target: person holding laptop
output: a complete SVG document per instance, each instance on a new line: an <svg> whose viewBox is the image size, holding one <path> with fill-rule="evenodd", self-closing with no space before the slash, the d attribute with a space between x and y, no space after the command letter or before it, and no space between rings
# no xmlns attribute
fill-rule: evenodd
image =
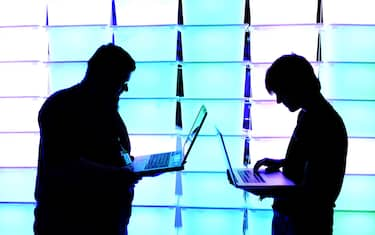
<svg viewBox="0 0 375 235"><path fill-rule="evenodd" d="M258 161L254 166L255 174L263 165L269 173L281 169L284 175L293 181L297 185L286 192L276 192L265 195L258 195L262 197L274 197L273 207L274 213L272 224L272 235L331 235L333 231L333 221L335 202L341 190L345 173L348 139L346 130L343 120L328 101L322 96L320 83L315 74L312 66L304 57L294 54L282 56L272 63L266 74L265 82L266 88L270 94L275 94L277 103L282 103L292 112L299 110L298 120L294 131L289 143L285 158L280 160L267 158Z"/></svg>
<svg viewBox="0 0 375 235"><path fill-rule="evenodd" d="M38 120L40 128L40 137L39 154L35 193L36 205L35 210L34 235L88 234L127 235L127 226L131 213L134 185L140 179L126 164L122 154L130 154L131 147L127 129L118 112L119 97L121 93L128 90L128 84L131 74L135 69L135 62L129 54L120 47L110 44L100 46L89 60L85 77L81 82L69 88L61 90L51 95L45 102L39 112Z"/></svg>

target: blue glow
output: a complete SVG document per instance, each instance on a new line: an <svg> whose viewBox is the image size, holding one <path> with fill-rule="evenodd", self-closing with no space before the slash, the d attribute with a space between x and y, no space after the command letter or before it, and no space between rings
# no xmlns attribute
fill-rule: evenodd
<svg viewBox="0 0 375 235"><path fill-rule="evenodd" d="M375 64L350 64L346 63L342 64L338 63L339 64L321 64L320 69L319 77L321 84L322 88L322 92L327 98L332 99L350 99L371 100L375 100Z"/></svg>
<svg viewBox="0 0 375 235"><path fill-rule="evenodd" d="M243 59L245 28L244 26L184 26L182 29L182 39L183 59L187 62L202 62L206 61L210 62L215 61L242 61Z"/></svg>
<svg viewBox="0 0 375 235"><path fill-rule="evenodd" d="M341 212L336 211L334 218L334 235L351 235L355 234L368 235L373 235L375 232L375 212Z"/></svg>
<svg viewBox="0 0 375 235"><path fill-rule="evenodd" d="M50 73L50 93L52 93L61 89L67 88L78 83L84 78L86 70L87 65L85 61L85 63L81 63L77 62L78 63L52 63L48 64L48 66Z"/></svg>
<svg viewBox="0 0 375 235"><path fill-rule="evenodd" d="M1 191L0 198L0 202L34 202L34 192L36 173L36 168L23 168L19 169L15 168L0 168L0 185Z"/></svg>
<svg viewBox="0 0 375 235"><path fill-rule="evenodd" d="M187 98L243 98L244 91L245 65L241 63L185 63L183 66L184 92L184 97Z"/></svg>
<svg viewBox="0 0 375 235"><path fill-rule="evenodd" d="M210 235L219 235L238 234L242 234L242 230L243 210L236 210L198 209L182 209L183 226L181 229L181 235L201 234ZM213 195L214 198L217 195Z"/></svg>
<svg viewBox="0 0 375 235"><path fill-rule="evenodd" d="M375 40L375 27L369 26L332 26L325 29L322 34L322 61L328 61L359 62L375 62L375 44L373 43Z"/></svg>
<svg viewBox="0 0 375 235"><path fill-rule="evenodd" d="M119 106L119 111L121 115L127 126L128 130L130 134L168 134L175 133L175 123L176 105L174 100L155 100L149 99L145 100L125 99L121 99Z"/></svg>
<svg viewBox="0 0 375 235"><path fill-rule="evenodd" d="M106 44L112 41L111 37L111 33L109 28L98 26L74 26L70 27L53 27L47 28L49 39L49 61L87 61L93 54L100 45Z"/></svg>
<svg viewBox="0 0 375 235"><path fill-rule="evenodd" d="M375 117L375 101L331 101L332 105L336 108L337 112L341 115L345 123L349 136L356 137L375 137L375 127L374 123Z"/></svg>
<svg viewBox="0 0 375 235"><path fill-rule="evenodd" d="M116 44L122 47L132 55L132 56L137 62L142 61L176 61L177 33L176 27L172 26L145 26L143 27L118 27L114 29L114 35Z"/></svg>
<svg viewBox="0 0 375 235"><path fill-rule="evenodd" d="M136 63L136 70L132 73L128 87L129 87L129 92L123 93L121 97L126 98L174 98L176 95L177 69L177 64L173 62L160 63L153 62L149 63Z"/></svg>
<svg viewBox="0 0 375 235"><path fill-rule="evenodd" d="M183 0L182 5L184 20L184 24L189 25L207 25L230 24L243 24L244 20L244 8L245 0L239 0L235 1L231 0L207 0L203 1L199 0Z"/></svg>
<svg viewBox="0 0 375 235"><path fill-rule="evenodd" d="M242 131L243 100L221 100L217 101L213 100L186 100L181 101L182 108L183 133L187 133L193 122L198 111L200 106L203 104L207 107L208 113L207 117L203 126L200 133L203 134L209 134L213 135L216 133L215 126L218 126L222 132L226 135L241 135L243 130Z"/></svg>

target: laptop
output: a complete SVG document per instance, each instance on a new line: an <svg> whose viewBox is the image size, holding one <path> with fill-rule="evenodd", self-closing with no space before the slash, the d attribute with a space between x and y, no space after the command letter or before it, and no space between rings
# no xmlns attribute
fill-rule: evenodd
<svg viewBox="0 0 375 235"><path fill-rule="evenodd" d="M132 163L133 171L137 174L141 176L154 176L160 173L183 170L185 162L192 147L195 142L207 115L207 109L203 104L200 108L191 128L181 149L175 151L159 153L151 154L149 155L137 156Z"/></svg>
<svg viewBox="0 0 375 235"><path fill-rule="evenodd" d="M278 192L289 189L296 184L282 174L284 173L279 171L270 173L267 173L263 170L259 170L259 174L254 174L252 168L233 168L230 159L229 154L226 147L223 136L219 129L216 128L217 134L219 137L221 147L222 147L224 159L227 166L228 173L228 177L230 177L232 182L235 187L248 191L257 195L262 194L271 194L276 191Z"/></svg>

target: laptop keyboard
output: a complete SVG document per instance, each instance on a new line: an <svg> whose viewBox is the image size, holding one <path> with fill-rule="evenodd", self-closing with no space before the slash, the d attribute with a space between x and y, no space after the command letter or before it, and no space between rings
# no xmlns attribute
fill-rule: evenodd
<svg viewBox="0 0 375 235"><path fill-rule="evenodd" d="M146 169L157 168L164 167L168 166L171 154L172 153L163 153L161 154L156 154L151 156L146 166L145 167Z"/></svg>
<svg viewBox="0 0 375 235"><path fill-rule="evenodd" d="M257 175L253 174L253 172L246 170L238 170L238 172L240 176L243 181L243 182L250 183L259 183L264 182L263 178L259 175Z"/></svg>

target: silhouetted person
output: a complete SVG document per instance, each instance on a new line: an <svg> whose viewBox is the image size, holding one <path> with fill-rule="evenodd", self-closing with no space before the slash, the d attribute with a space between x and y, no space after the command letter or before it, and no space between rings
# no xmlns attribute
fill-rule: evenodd
<svg viewBox="0 0 375 235"><path fill-rule="evenodd" d="M111 44L107 44L100 47L89 60L85 77L80 83L51 95L43 105L39 112L40 140L38 167L35 192L36 203L34 229L35 234L40 235L72 234L89 235L99 234L108 235L122 235L127 234L127 226L131 213L131 204L133 199L134 185L139 179L126 165L121 153L122 149L130 154L131 148L129 138L126 127L118 112L119 97L122 92L128 90L127 84L131 74L135 69L135 63L131 56L120 47Z"/></svg>
<svg viewBox="0 0 375 235"><path fill-rule="evenodd" d="M287 150L285 159L279 160L266 158L257 162L254 167L256 172L261 166L265 166L268 171L275 171L282 168L284 174L296 183L297 187L287 193L277 192L272 195L259 195L263 197L270 196L274 198L273 208L274 212L272 227L272 235L306 235L310 234L319 235L332 234L333 219L335 203L341 189L345 172L347 149L347 133L341 117L320 93L321 86L309 62L304 58L294 54L283 56L276 60L267 71L265 81L268 92L276 95L277 103L282 103L292 112L299 110L298 120Z"/></svg>

